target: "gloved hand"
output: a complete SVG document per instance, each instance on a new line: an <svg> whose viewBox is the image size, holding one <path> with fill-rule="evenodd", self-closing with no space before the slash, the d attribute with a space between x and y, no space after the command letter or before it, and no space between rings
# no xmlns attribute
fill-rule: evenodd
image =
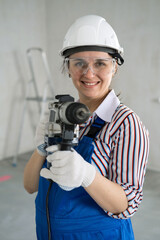
<svg viewBox="0 0 160 240"><path fill-rule="evenodd" d="M45 157L46 155L47 157L47 151L45 150L46 146L44 139L45 135L45 131L46 125L49 119L49 112L43 117L45 118L41 119L37 126L36 131L35 137L34 141L35 139L35 144L38 152L40 155Z"/></svg>
<svg viewBox="0 0 160 240"><path fill-rule="evenodd" d="M58 148L56 144L47 148L47 151L52 152L54 152L47 157L47 161L51 163L51 165L50 170L45 168L42 169L40 173L41 176L47 179L51 179L52 180L61 186L65 190L70 190L81 186L83 187L87 187L91 184L94 179L96 174L96 170L94 166L87 162L73 149L70 151L54 151Z"/></svg>

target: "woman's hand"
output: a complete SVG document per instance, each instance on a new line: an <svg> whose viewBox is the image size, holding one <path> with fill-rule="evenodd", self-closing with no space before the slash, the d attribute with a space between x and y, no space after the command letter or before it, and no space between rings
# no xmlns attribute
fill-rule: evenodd
<svg viewBox="0 0 160 240"><path fill-rule="evenodd" d="M45 135L46 125L48 121L49 117L49 113L47 113L47 115L42 119L40 121L37 126L36 130L35 139L35 143L37 150L37 151L40 155L45 157L46 155L47 157L47 153L45 149L46 147L45 140L44 142Z"/></svg>
<svg viewBox="0 0 160 240"><path fill-rule="evenodd" d="M95 167L90 164L83 159L80 154L79 154L73 149L70 151L59 151L59 149L57 145L53 145L53 146L47 148L46 150L54 153L50 154L47 158L47 161L51 163L51 165L50 169L43 168L40 173L41 176L52 180L58 184L64 189L67 190L67 188L70 190L81 186L86 187L90 185L93 181L95 177L96 173L96 171ZM63 187L67 187L66 189L64 188Z"/></svg>

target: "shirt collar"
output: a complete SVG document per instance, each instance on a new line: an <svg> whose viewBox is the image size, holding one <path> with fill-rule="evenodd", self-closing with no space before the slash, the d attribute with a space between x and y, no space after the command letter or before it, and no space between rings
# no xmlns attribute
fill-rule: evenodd
<svg viewBox="0 0 160 240"><path fill-rule="evenodd" d="M120 103L119 99L118 98L115 94L114 90L111 90L104 100L103 101L95 111L94 113L103 120L107 122L111 122L112 117L116 109Z"/></svg>

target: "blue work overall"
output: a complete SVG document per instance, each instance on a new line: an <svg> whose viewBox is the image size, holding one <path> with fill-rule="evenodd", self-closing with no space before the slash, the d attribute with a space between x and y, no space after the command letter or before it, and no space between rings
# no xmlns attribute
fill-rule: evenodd
<svg viewBox="0 0 160 240"><path fill-rule="evenodd" d="M115 219L107 215L104 211L89 195L82 187L76 188L70 191L66 191L62 189L55 183L53 182L49 197L49 208L50 218L51 232L52 240L105 240L133 240L134 236L130 219ZM49 181L44 178L40 177L39 187L38 194L36 200L36 222L37 240L48 240L48 229L46 213L46 197L49 185ZM78 153L88 162L91 163L91 157L94 150L93 142L95 137L92 131L92 136L88 135L83 137L75 148ZM98 131L95 135L98 133L103 126L104 122L98 118L99 125L102 125ZM46 167L46 162L45 162L43 167Z"/></svg>

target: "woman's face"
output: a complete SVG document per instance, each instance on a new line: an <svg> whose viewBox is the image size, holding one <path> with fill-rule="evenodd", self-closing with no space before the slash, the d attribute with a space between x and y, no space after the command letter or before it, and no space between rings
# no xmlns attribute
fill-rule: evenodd
<svg viewBox="0 0 160 240"><path fill-rule="evenodd" d="M109 54L104 52L90 51L85 51L87 52L82 52L76 53L70 56L68 66L69 64L69 73L75 86L78 91L80 99L85 99L89 100L98 99L103 99L108 93L112 78L115 72L116 66L117 68L116 63Z"/></svg>

